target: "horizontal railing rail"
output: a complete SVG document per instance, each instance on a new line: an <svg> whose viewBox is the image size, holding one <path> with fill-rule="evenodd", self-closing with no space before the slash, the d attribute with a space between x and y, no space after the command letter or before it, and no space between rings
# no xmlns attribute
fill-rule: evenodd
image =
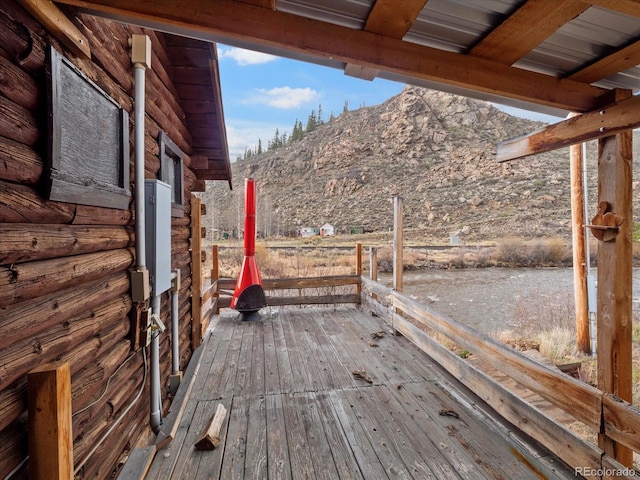
<svg viewBox="0 0 640 480"><path fill-rule="evenodd" d="M295 278L263 279L262 283L268 306L327 304L360 303L360 295L356 293L331 292L330 289L353 286L356 288L360 285L361 277L357 275L338 275L340 276ZM235 284L235 279L219 279L216 284L219 297L218 308L229 308ZM270 292L280 292L282 295L269 295ZM293 296L289 293L298 293Z"/></svg>

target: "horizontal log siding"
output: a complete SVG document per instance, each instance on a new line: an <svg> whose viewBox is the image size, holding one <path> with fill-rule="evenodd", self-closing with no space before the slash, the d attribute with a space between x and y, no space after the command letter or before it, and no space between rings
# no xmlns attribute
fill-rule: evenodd
<svg viewBox="0 0 640 480"><path fill-rule="evenodd" d="M102 437L138 393L143 377L142 351L132 352L132 319L134 315L130 295L129 269L135 265L133 209L119 210L45 200L41 186L46 157L47 111L45 73L45 53L48 43L63 53L89 78L133 116L134 77L127 40L132 33L151 35L153 68L147 72L145 131L145 177L158 178L160 168L158 134L164 130L185 153L185 217L172 219L172 268L180 270L182 281L179 297L181 369L186 367L192 352L190 341L191 321L190 198L196 175L190 170L191 137L173 80L173 69L161 34L85 15L68 16L91 43L93 60L77 59L13 0L0 3L0 239L0 421L0 475L1 479L27 458L26 419L26 372L50 360L67 360L71 363L74 449L75 465L86 460L78 478L107 478L122 459L122 451L132 447L142 435L148 435L148 390L95 454L86 459L98 439ZM169 383L171 339L165 333L160 343L162 383ZM169 293L162 295L162 320L170 325ZM130 126L130 150L134 147L133 122ZM132 153L130 166L131 180L135 179ZM31 52L21 63L15 60ZM170 404L166 395L163 399L165 407Z"/></svg>

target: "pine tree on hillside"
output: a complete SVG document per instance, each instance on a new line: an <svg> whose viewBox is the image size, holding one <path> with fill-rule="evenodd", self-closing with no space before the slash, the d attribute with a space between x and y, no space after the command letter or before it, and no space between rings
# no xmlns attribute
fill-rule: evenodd
<svg viewBox="0 0 640 480"><path fill-rule="evenodd" d="M257 154L259 154L263 153L262 145L261 140L260 138L258 141Z"/></svg>
<svg viewBox="0 0 640 480"><path fill-rule="evenodd" d="M317 119L315 110L312 110L308 118L306 127L305 132L307 133L312 131L316 128L317 124Z"/></svg>

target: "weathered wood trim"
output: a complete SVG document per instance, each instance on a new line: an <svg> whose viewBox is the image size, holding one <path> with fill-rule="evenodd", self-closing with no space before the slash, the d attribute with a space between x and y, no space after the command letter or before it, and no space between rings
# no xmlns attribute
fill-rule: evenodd
<svg viewBox="0 0 640 480"><path fill-rule="evenodd" d="M502 162L513 160L527 156L554 150L574 144L611 136L617 133L632 129L640 126L640 96L632 96L628 98L622 99L611 105L592 111L575 116L563 121L535 131L529 134L501 142L497 145L496 160Z"/></svg>
<svg viewBox="0 0 640 480"><path fill-rule="evenodd" d="M202 259L201 254L202 250L201 233L202 224L201 213L201 200L193 195L191 201L191 255L192 277L192 344L194 349L198 347L201 343L202 302L201 300L202 284Z"/></svg>
<svg viewBox="0 0 640 480"><path fill-rule="evenodd" d="M632 401L632 315L633 219L632 202L633 196L632 147L633 143L631 129L617 134L600 139L598 145L598 202L608 202L614 214L624 218L613 241L600 241L598 245L598 256L597 363L598 386L602 391L613 394L626 401ZM607 454L628 466L632 465L632 452L608 438L605 431L599 437L599 444ZM624 100L631 93L627 91L616 91L617 105L627 104L630 100L640 100L640 96Z"/></svg>
<svg viewBox="0 0 640 480"><path fill-rule="evenodd" d="M91 53L89 41L51 0L18 0L21 5L27 10L55 36L59 40L76 55L89 59L91 58Z"/></svg>
<svg viewBox="0 0 640 480"><path fill-rule="evenodd" d="M29 421L29 477L35 479L68 479L73 478L73 444L71 420L72 411L71 402L71 375L69 363L46 364L28 375Z"/></svg>

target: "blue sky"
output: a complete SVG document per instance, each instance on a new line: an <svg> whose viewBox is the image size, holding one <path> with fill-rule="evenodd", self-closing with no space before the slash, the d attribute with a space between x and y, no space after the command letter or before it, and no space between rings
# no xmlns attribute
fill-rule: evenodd
<svg viewBox="0 0 640 480"><path fill-rule="evenodd" d="M311 111L322 107L323 119L328 120L332 111L337 116L342 112L346 101L350 110L379 104L402 91L404 84L380 79L368 81L348 76L340 70L218 44L218 51L222 93L230 157L232 162L248 148L255 149L260 138L265 149L277 130L290 134L296 119L301 120L304 127ZM549 122L558 122L558 118L496 105L511 114Z"/></svg>

